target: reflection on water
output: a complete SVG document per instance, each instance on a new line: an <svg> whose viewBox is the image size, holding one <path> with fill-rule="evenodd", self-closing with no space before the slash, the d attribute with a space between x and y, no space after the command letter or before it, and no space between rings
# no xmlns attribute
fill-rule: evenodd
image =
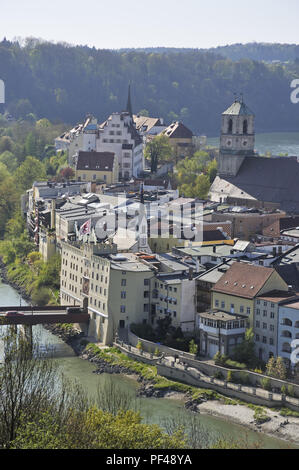
<svg viewBox="0 0 299 470"><path fill-rule="evenodd" d="M98 387L110 381L121 390L135 398L138 385L132 378L120 375L94 374L95 366L89 362L78 357L76 357L71 347L66 344L60 339L44 329L40 324L33 328L33 337L38 341L41 348L55 358L63 371L68 378L77 380L82 386L90 398L96 400ZM260 439L264 448L274 449L275 448L288 448L289 444L277 439L268 437L250 430L247 430L243 427L215 417L202 415L197 415L196 418L207 430L215 435L228 436L234 439L247 438L249 442L255 442ZM165 419L176 416L178 417L183 416L189 420L190 414L184 407L181 400L166 399L141 398L136 401L137 407L146 422L151 423L162 424ZM11 305L19 305L19 295L10 287L0 283L0 306Z"/></svg>

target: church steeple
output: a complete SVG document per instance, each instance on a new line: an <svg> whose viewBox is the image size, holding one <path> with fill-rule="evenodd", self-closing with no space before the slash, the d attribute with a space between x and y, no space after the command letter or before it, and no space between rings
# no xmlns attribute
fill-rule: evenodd
<svg viewBox="0 0 299 470"><path fill-rule="evenodd" d="M128 97L126 110L132 118L133 114L132 110L131 95L131 84L129 81L128 92Z"/></svg>
<svg viewBox="0 0 299 470"><path fill-rule="evenodd" d="M249 157L254 155L255 139L254 121L255 119L254 113L248 108L243 99L243 93L240 98L235 97L233 104L222 114L222 123L220 143L219 166L219 174L226 175L236 175L245 157Z"/></svg>

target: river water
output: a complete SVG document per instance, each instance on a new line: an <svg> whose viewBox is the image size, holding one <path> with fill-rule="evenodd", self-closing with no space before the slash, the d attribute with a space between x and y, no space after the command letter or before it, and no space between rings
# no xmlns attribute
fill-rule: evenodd
<svg viewBox="0 0 299 470"><path fill-rule="evenodd" d="M41 345L50 346L54 349L54 357L62 368L66 376L72 379L76 379L80 383L91 398L96 397L98 386L104 384L108 381L112 381L115 385L123 390L134 397L139 384L133 379L120 375L94 374L95 367L91 363L76 356L71 347L39 325L32 328L34 335ZM286 442L257 433L246 428L212 416L198 415L197 418L203 426L215 435L229 437L233 439L247 438L249 442L255 442L260 438L263 448L273 449L290 447ZM137 401L140 412L146 422L153 423L162 424L163 419L175 416L189 416L189 412L184 408L182 401L170 399L164 399L142 398ZM14 289L7 285L3 284L0 279L0 306L13 306L20 305L20 296ZM23 306L26 301L21 300Z"/></svg>

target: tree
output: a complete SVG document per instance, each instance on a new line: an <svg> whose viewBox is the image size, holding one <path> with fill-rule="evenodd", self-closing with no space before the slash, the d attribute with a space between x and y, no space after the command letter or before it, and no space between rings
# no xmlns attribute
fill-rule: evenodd
<svg viewBox="0 0 299 470"><path fill-rule="evenodd" d="M285 380L287 377L287 370L284 361L282 357L278 357L276 360L276 376L281 380Z"/></svg>
<svg viewBox="0 0 299 470"><path fill-rule="evenodd" d="M46 180L46 174L44 165L39 160L29 155L16 171L14 175L14 178L16 182L16 186L20 189L25 190L29 189L32 185L34 181L41 180Z"/></svg>
<svg viewBox="0 0 299 470"><path fill-rule="evenodd" d="M249 367L254 367L257 360L255 354L255 348L254 333L252 328L246 330L244 342L239 345L235 348L233 355L234 360L245 364Z"/></svg>
<svg viewBox="0 0 299 470"><path fill-rule="evenodd" d="M167 136L163 135L159 135L153 138L146 146L145 151L145 157L151 161L151 172L156 174L159 162L164 161L169 161L173 153L173 150L170 144Z"/></svg>

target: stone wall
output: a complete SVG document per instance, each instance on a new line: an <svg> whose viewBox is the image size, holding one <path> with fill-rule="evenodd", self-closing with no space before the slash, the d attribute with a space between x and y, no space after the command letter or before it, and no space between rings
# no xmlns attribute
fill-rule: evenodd
<svg viewBox="0 0 299 470"><path fill-rule="evenodd" d="M296 398L299 398L299 385L292 382L284 381L246 370L242 371L235 369L230 369L207 362L198 360L195 355L170 348L166 346L155 343L139 338L130 331L128 333L129 342L132 346L136 346L139 340L142 344L145 352L153 353L157 347L163 354L174 357L176 356L187 365L197 369L207 376L214 377L216 373L221 373L225 381L230 370L236 379L242 379L242 375L246 374L251 386L256 387L261 387L262 379L270 379L271 388L274 389L281 390L281 386L293 386Z"/></svg>

